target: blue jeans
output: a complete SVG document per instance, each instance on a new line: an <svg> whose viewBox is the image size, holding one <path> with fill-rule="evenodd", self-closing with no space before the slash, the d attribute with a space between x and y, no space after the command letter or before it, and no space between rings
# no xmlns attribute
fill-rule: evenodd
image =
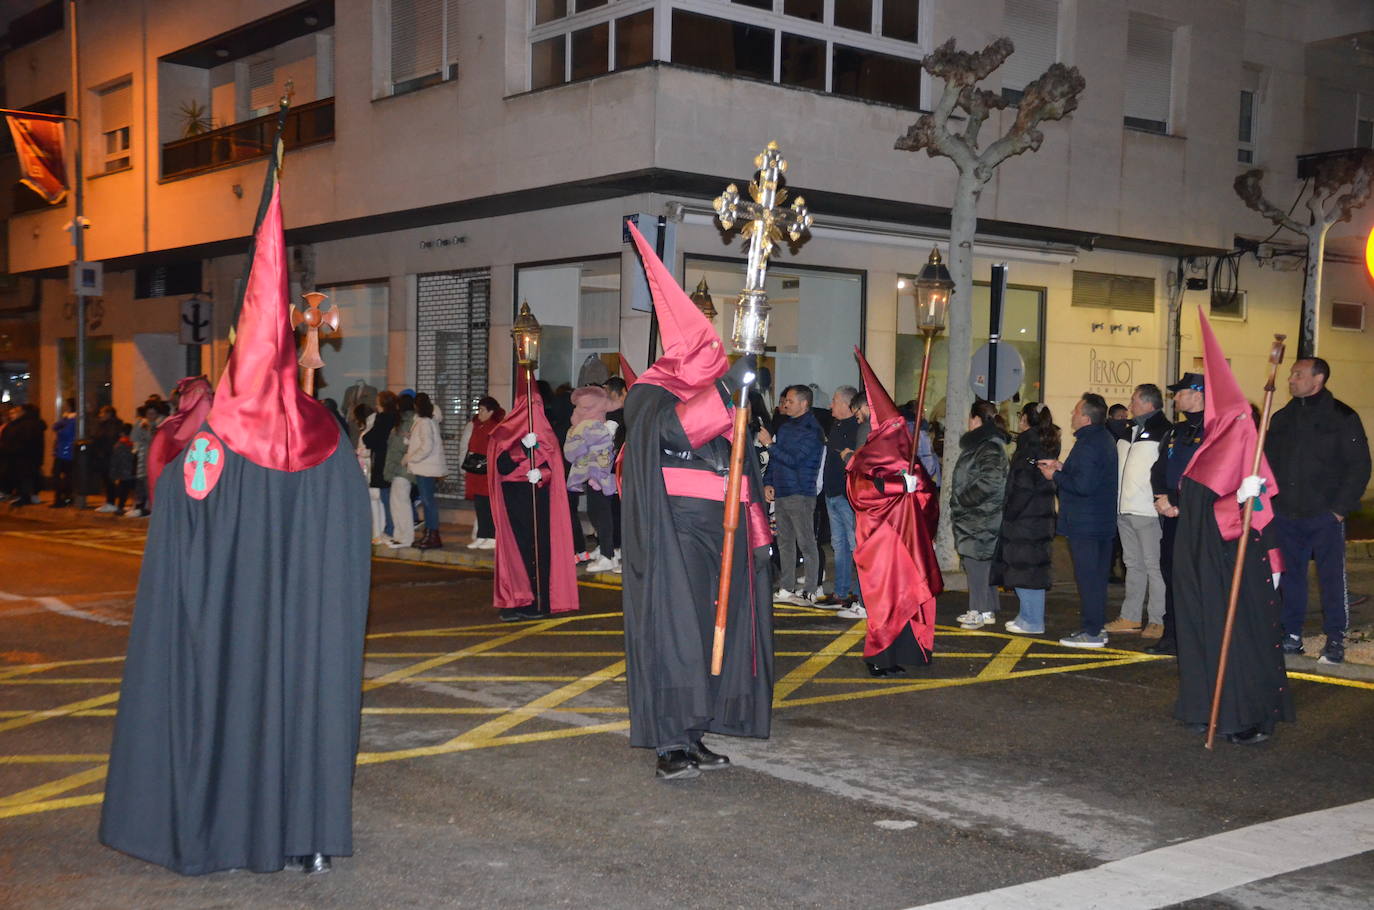
<svg viewBox="0 0 1374 910"><path fill-rule="evenodd" d="M389 538L394 534L394 524L390 508L390 484L385 484L380 489L380 501L382 505L384 517L384 524L383 535Z"/></svg>
<svg viewBox="0 0 1374 910"><path fill-rule="evenodd" d="M439 528L439 513L437 505L436 492L438 478L416 475L416 483L424 513L425 525L427 532L437 532Z"/></svg>
<svg viewBox="0 0 1374 910"><path fill-rule="evenodd" d="M1019 612L1015 622L1029 632L1043 635L1044 627L1045 590L1016 587L1015 592L1019 601Z"/></svg>
<svg viewBox="0 0 1374 910"><path fill-rule="evenodd" d="M837 597L844 597L858 593L858 583L854 566L855 530L855 514L846 496L840 495L826 498L835 568L832 594Z"/></svg>

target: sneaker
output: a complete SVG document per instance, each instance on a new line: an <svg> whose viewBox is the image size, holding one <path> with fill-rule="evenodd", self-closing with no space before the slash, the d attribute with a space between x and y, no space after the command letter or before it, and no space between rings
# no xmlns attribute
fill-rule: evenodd
<svg viewBox="0 0 1374 910"><path fill-rule="evenodd" d="M373 546L380 546L388 544L391 539L384 535L383 535L372 538L371 542Z"/></svg>
<svg viewBox="0 0 1374 910"><path fill-rule="evenodd" d="M813 605L819 608L833 610L839 610L846 606L848 602L846 598L840 597L831 594L819 597L814 600Z"/></svg>
<svg viewBox="0 0 1374 910"><path fill-rule="evenodd" d="M144 517L146 513L136 507L127 510L123 513L123 517L128 518L139 518Z"/></svg>
<svg viewBox="0 0 1374 910"><path fill-rule="evenodd" d="M1006 622L1004 626L1007 632L1022 635L1044 635L1043 630L1037 631L1032 630L1018 623L1017 620L1013 619Z"/></svg>
<svg viewBox="0 0 1374 910"><path fill-rule="evenodd" d="M1143 631L1140 621L1131 621L1121 616L1105 625L1103 631L1109 633L1134 634L1139 634Z"/></svg>
<svg viewBox="0 0 1374 910"><path fill-rule="evenodd" d="M97 513L109 514L110 513L115 513L119 511L118 507L112 503L107 502L94 510Z"/></svg>
<svg viewBox="0 0 1374 910"><path fill-rule="evenodd" d="M969 610L955 618L960 624L967 623L977 622L981 625L982 612L974 610Z"/></svg>
<svg viewBox="0 0 1374 910"><path fill-rule="evenodd" d="M484 538L481 549L488 550L494 550L497 545L496 538Z"/></svg>
<svg viewBox="0 0 1374 910"><path fill-rule="evenodd" d="M612 571L615 565L614 561L597 555L597 557L587 562L582 568L591 573L599 573Z"/></svg>
<svg viewBox="0 0 1374 910"><path fill-rule="evenodd" d="M466 547L467 549L474 550L482 549L483 542L484 538L474 538Z"/></svg>
<svg viewBox="0 0 1374 910"><path fill-rule="evenodd" d="M385 546L391 549L397 549L409 547L414 545L413 542L408 544L394 539L389 539L385 542Z"/></svg>
<svg viewBox="0 0 1374 910"><path fill-rule="evenodd" d="M818 586L811 594L808 599L813 605L818 601L826 596L822 587Z"/></svg>
<svg viewBox="0 0 1374 910"><path fill-rule="evenodd" d="M1146 625L1141 633L1142 638L1146 640L1156 640L1162 638L1164 630L1164 626L1160 623L1150 623Z"/></svg>
<svg viewBox="0 0 1374 910"><path fill-rule="evenodd" d="M1108 636L1104 633L1093 635L1085 631L1081 631L1072 635L1060 639L1058 643L1062 646L1080 648L1102 648L1108 643Z"/></svg>
<svg viewBox="0 0 1374 910"><path fill-rule="evenodd" d="M856 601L850 606L840 610L835 613L837 618L852 619L866 619L867 613L866 609L862 603Z"/></svg>
<svg viewBox="0 0 1374 910"><path fill-rule="evenodd" d="M779 588L774 594L772 602L793 605L810 605L811 603L800 590L796 592L786 589Z"/></svg>
<svg viewBox="0 0 1374 910"><path fill-rule="evenodd" d="M995 614L991 612L983 612L971 611L965 616L971 616L972 618L966 621L961 621L960 626L965 629L972 630L981 628L987 625L993 625L995 622Z"/></svg>
<svg viewBox="0 0 1374 910"><path fill-rule="evenodd" d="M580 565L591 560L591 554L587 551L582 551L575 554L574 558L576 564Z"/></svg>
<svg viewBox="0 0 1374 910"><path fill-rule="evenodd" d="M1318 663L1334 665L1343 663L1344 659L1344 647L1342 641L1332 637L1328 637L1322 653L1318 659Z"/></svg>
<svg viewBox="0 0 1374 910"><path fill-rule="evenodd" d="M1291 634L1284 634L1282 641L1282 649L1284 654L1294 654L1299 655L1304 653L1302 640L1299 635Z"/></svg>
<svg viewBox="0 0 1374 910"><path fill-rule="evenodd" d="M614 574L622 574L622 562L620 556L618 555L619 551L616 551L617 555L611 559L612 565L610 571Z"/></svg>

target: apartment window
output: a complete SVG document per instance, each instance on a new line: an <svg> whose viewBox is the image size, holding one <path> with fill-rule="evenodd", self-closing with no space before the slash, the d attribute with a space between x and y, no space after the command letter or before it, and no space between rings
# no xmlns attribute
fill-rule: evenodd
<svg viewBox="0 0 1374 910"><path fill-rule="evenodd" d="M1026 86L1040 77L1057 59L1058 0L1006 0L1004 24L1004 31L1014 44L1014 52L1001 67L1003 98L1013 104L1018 103Z"/></svg>
<svg viewBox="0 0 1374 910"><path fill-rule="evenodd" d="M783 84L803 87L824 91L826 87L826 65L827 59L826 42L820 39L784 33L781 38L781 62L779 81Z"/></svg>
<svg viewBox="0 0 1374 910"><path fill-rule="evenodd" d="M130 80L99 91L99 112L100 116L102 169L105 173L131 168L131 150L130 146L132 93Z"/></svg>
<svg viewBox="0 0 1374 910"><path fill-rule="evenodd" d="M1074 270L1071 305L1078 307L1087 307L1146 312L1153 312L1155 308L1155 282L1153 278Z"/></svg>
<svg viewBox="0 0 1374 910"><path fill-rule="evenodd" d="M1334 329L1363 332L1365 327L1365 304L1361 302L1333 301L1331 309L1331 324Z"/></svg>
<svg viewBox="0 0 1374 910"><path fill-rule="evenodd" d="M1242 71L1242 83L1239 95L1239 110L1237 140L1237 163L1250 165L1255 163L1258 128L1258 113L1260 93L1261 72L1259 68L1247 64Z"/></svg>
<svg viewBox="0 0 1374 910"><path fill-rule="evenodd" d="M1174 29L1167 25L1132 17L1128 25L1125 70L1126 88L1124 126L1133 129L1163 134L1168 134L1171 98L1172 56Z"/></svg>
<svg viewBox="0 0 1374 910"><path fill-rule="evenodd" d="M390 0L390 81L393 94L400 94L456 78L458 0Z"/></svg>
<svg viewBox="0 0 1374 910"><path fill-rule="evenodd" d="M816 22L824 22L824 0L784 0L783 11L785 15L792 16Z"/></svg>
<svg viewBox="0 0 1374 910"><path fill-rule="evenodd" d="M530 34L530 90L536 90L647 63L653 59L654 33L654 0L618 0L612 4L604 0L536 0Z"/></svg>
<svg viewBox="0 0 1374 910"><path fill-rule="evenodd" d="M737 75L772 81L773 76L774 31L746 23L705 16L674 8L672 22L672 61L731 75Z"/></svg>
<svg viewBox="0 0 1374 910"><path fill-rule="evenodd" d="M836 44L833 49L832 66L832 93L907 107L918 107L921 67L918 61Z"/></svg>

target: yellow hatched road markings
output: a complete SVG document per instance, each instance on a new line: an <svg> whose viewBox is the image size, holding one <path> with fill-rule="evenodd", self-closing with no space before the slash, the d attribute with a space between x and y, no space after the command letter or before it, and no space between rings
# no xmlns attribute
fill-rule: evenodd
<svg viewBox="0 0 1374 910"><path fill-rule="evenodd" d="M523 744L543 743L628 729L627 706L607 703L605 684L624 684L625 663L621 649L537 650L538 643L578 636L603 647L624 635L620 628L590 627L619 622L620 612L560 615L512 624L498 622L371 634L367 639L374 646L444 645L444 638L458 647L451 650L376 650L365 655L377 674L363 682L369 703L361 710L365 718L409 718L437 736L433 744L397 750L364 750L357 756L360 766ZM781 661L796 662L777 679L774 705L781 710L922 692L930 690L1152 662L1168 659L1120 649L1070 650L1051 640L985 631L940 627L934 669L960 675L879 679L836 673L836 662L861 659L865 623L834 623L834 612L802 607L775 610L793 621L831 620L775 632L789 647L774 653ZM99 804L101 792L71 793L99 786L106 773L104 754L0 755L0 767L88 767L0 797L0 819ZM385 693L392 687L443 683L486 685L497 683L527 684L536 688L527 701L496 706L464 704L423 707L386 706ZM37 687L35 693L66 685L118 686L118 676L78 676L81 670L120 664L122 656L0 667L0 687ZM112 717L118 693L114 691L50 708L0 711L0 733L63 717ZM504 675L492 661L608 661L590 673ZM1374 690L1374 683L1290 672L1290 678ZM553 729L519 730L532 719L560 725ZM463 701L466 693L433 688L428 691ZM468 729L445 729L470 717L477 724ZM579 700L599 691L598 704L579 705ZM610 701L622 701L623 695L613 688ZM497 672L460 672L481 667Z"/></svg>

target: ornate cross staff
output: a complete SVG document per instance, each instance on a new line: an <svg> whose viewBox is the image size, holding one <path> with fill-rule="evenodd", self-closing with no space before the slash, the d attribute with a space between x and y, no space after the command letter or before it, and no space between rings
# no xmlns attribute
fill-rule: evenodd
<svg viewBox="0 0 1374 910"><path fill-rule="evenodd" d="M736 310L731 341L736 354L763 354L767 338L770 308L765 289L767 261L785 232L795 243L814 221L801 196L796 197L789 208L779 207L789 194L778 186L787 166L776 142L771 141L755 160L758 171L748 189L752 201L743 201L734 183L712 202L722 227L729 231L737 220L743 222L739 233L750 240L746 276ZM724 641L734 556L734 540L738 525L744 456L747 448L748 388L754 377L747 374L736 405L723 525L724 530L721 570L716 608L711 671L717 677L722 672Z"/></svg>
<svg viewBox="0 0 1374 910"><path fill-rule="evenodd" d="M308 395L314 396L316 370L324 366L319 349L319 331L325 329L337 334L340 330L340 314L337 306L331 307L326 313L320 310L318 305L328 297L320 292L308 292L302 295L306 302L304 310L294 307L290 310L293 331L304 324L306 328L303 346L298 362L302 369L301 386Z"/></svg>

